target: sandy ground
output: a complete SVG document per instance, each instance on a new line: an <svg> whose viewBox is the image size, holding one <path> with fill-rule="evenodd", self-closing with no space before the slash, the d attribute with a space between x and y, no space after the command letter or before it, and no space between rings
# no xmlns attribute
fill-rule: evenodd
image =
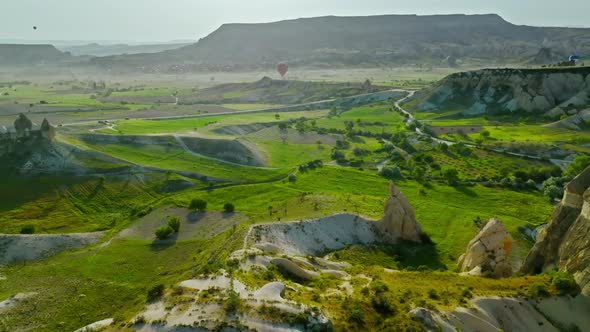
<svg viewBox="0 0 590 332"><path fill-rule="evenodd" d="M208 297L207 301L184 301L180 304L172 307L164 301L148 304L145 310L136 316L135 320L141 316L147 323L134 325L135 329L142 332L161 331L180 331L177 326L192 326L196 323L199 327L212 329L216 327L218 321L232 320L236 319L251 329L258 331L302 331L302 327L285 325L262 320L258 317L254 317L243 313L233 317L227 315L218 299L214 298ZM284 299L282 294L286 286L280 282L271 282L256 290L250 290L242 283L237 280L232 280L226 272L222 270L219 275L188 280L181 282L179 286L201 292L210 289L217 289L223 292L232 288L250 306L257 307L270 304L281 311L292 313L302 313L307 308L295 302ZM312 318L317 322L327 322L327 319L322 315ZM162 320L166 323L156 323ZM195 300L200 296L195 295ZM191 297L194 295L182 295Z"/></svg>
<svg viewBox="0 0 590 332"><path fill-rule="evenodd" d="M157 209L148 215L140 219L130 227L122 231L119 236L124 237L139 238L149 240L155 240L154 232L159 227L167 224L167 216L175 216L181 219L180 232L174 235L169 239L179 241L211 238L238 224L247 220L245 215L237 213L228 213L216 212L198 213L186 208L168 206L164 206Z"/></svg>
<svg viewBox="0 0 590 332"><path fill-rule="evenodd" d="M344 248L346 244L366 244L375 242L379 240L379 235L372 222L357 216L349 214L336 214L325 218L310 220L256 225L251 228L245 243L267 250L271 249L277 252L292 255L317 255L324 252L338 250Z"/></svg>
<svg viewBox="0 0 590 332"><path fill-rule="evenodd" d="M97 242L105 235L101 232L94 233L53 234L41 235L18 235L0 234L0 265L5 265L17 262L35 260L55 255L63 251L68 250L78 249Z"/></svg>
<svg viewBox="0 0 590 332"><path fill-rule="evenodd" d="M99 321L95 322L86 326L75 331L73 332L91 332L99 330L109 326L110 325L114 322L113 318L109 318Z"/></svg>

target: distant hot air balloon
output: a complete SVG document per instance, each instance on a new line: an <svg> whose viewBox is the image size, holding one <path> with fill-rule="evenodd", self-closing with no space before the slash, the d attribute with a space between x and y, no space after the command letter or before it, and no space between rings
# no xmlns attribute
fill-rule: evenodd
<svg viewBox="0 0 590 332"><path fill-rule="evenodd" d="M280 75L284 78L284 77L288 71L288 65L285 63L281 63L277 65L277 70Z"/></svg>
<svg viewBox="0 0 590 332"><path fill-rule="evenodd" d="M37 26L33 26L33 29L36 30L37 30Z"/></svg>

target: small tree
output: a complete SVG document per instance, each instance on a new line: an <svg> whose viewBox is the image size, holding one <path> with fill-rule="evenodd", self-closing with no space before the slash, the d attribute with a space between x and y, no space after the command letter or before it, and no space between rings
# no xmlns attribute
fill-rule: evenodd
<svg viewBox="0 0 590 332"><path fill-rule="evenodd" d="M458 172L455 168L451 167L444 167L441 172L442 176L445 178L449 185L454 186L458 184L459 178Z"/></svg>
<svg viewBox="0 0 590 332"><path fill-rule="evenodd" d="M235 211L235 207L234 204L230 203L225 203L223 208L226 213L233 213Z"/></svg>
<svg viewBox="0 0 590 332"><path fill-rule="evenodd" d="M205 211L207 207L207 203L205 200L201 199L192 199L190 204L189 207L191 209L201 212Z"/></svg>
<svg viewBox="0 0 590 332"><path fill-rule="evenodd" d="M167 223L169 227L173 229L174 232L179 232L179 230L181 222L179 218L175 216L169 216L168 219Z"/></svg>
<svg viewBox="0 0 590 332"><path fill-rule="evenodd" d="M491 134L490 133L488 130L484 130L480 132L480 135L483 140L484 138L484 140L489 138Z"/></svg>
<svg viewBox="0 0 590 332"><path fill-rule="evenodd" d="M166 225L167 226L162 226L156 229L155 234L158 239L161 240L168 238L174 231L170 226Z"/></svg>
<svg viewBox="0 0 590 332"><path fill-rule="evenodd" d="M380 172L380 175L386 178L391 179L397 179L402 177L402 174L400 168L396 165L386 165L384 166L383 166Z"/></svg>
<svg viewBox="0 0 590 332"><path fill-rule="evenodd" d="M297 176L295 174L291 173L290 175L289 173L288 180L290 182L296 182L297 180Z"/></svg>
<svg viewBox="0 0 590 332"><path fill-rule="evenodd" d="M166 287L162 284L158 284L150 288L147 293L147 301L150 302L162 296L164 292L165 288Z"/></svg>
<svg viewBox="0 0 590 332"><path fill-rule="evenodd" d="M286 123L279 123L278 127L279 129L279 135L284 145L287 141L288 137L288 128Z"/></svg>
<svg viewBox="0 0 590 332"><path fill-rule="evenodd" d="M414 178L415 179L419 181L422 180L426 172L426 171L423 167L419 166L415 166L413 170L412 171L412 175Z"/></svg>

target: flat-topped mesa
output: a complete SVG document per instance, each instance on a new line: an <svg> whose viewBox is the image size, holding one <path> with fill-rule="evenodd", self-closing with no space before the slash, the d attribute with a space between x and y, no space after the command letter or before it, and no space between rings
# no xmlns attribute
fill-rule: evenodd
<svg viewBox="0 0 590 332"><path fill-rule="evenodd" d="M507 277L512 275L512 267L510 257L512 246L512 238L507 232L503 223L498 219L490 219L484 227L469 243L466 251L459 259L458 263L461 271L474 275L489 272L494 277Z"/></svg>
<svg viewBox="0 0 590 332"><path fill-rule="evenodd" d="M392 182L390 185L390 195L385 204L384 214L378 225L378 226L382 233L392 241L404 240L416 242L424 242L425 238L429 238L422 232L420 224L416 221L414 209L407 199Z"/></svg>

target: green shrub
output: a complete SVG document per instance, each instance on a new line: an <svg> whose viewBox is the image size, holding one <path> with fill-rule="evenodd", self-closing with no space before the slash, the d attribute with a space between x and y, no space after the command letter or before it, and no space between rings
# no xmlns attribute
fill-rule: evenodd
<svg viewBox="0 0 590 332"><path fill-rule="evenodd" d="M471 289L468 287L467 287L463 289L461 294L463 298L472 298L473 296L472 292L471 294Z"/></svg>
<svg viewBox="0 0 590 332"><path fill-rule="evenodd" d="M224 310L228 313L233 313L237 311L242 305L242 300L239 295L239 294L232 290L228 290L228 297L225 302L224 305Z"/></svg>
<svg viewBox="0 0 590 332"><path fill-rule="evenodd" d="M165 288L166 287L162 284L158 284L149 289L147 295L147 301L150 302L151 302L162 296L164 292Z"/></svg>
<svg viewBox="0 0 590 332"><path fill-rule="evenodd" d="M398 179L402 177L402 174L400 168L396 165L387 165L383 166L380 172L380 175L388 179Z"/></svg>
<svg viewBox="0 0 590 332"><path fill-rule="evenodd" d="M565 271L559 271L552 275L552 284L557 290L559 295L577 295L579 292L579 288L573 276Z"/></svg>
<svg viewBox="0 0 590 332"><path fill-rule="evenodd" d="M177 233L177 231L178 233L180 228L181 222L179 218L175 216L169 216L168 219L167 223L170 228L172 228L173 231Z"/></svg>
<svg viewBox="0 0 590 332"><path fill-rule="evenodd" d="M206 210L207 206L207 202L205 200L201 199L192 199L190 203L189 208L195 210L202 212Z"/></svg>
<svg viewBox="0 0 590 332"><path fill-rule="evenodd" d="M235 211L235 207L234 204L230 203L225 203L223 208L226 213L233 213Z"/></svg>
<svg viewBox="0 0 590 332"><path fill-rule="evenodd" d="M35 226L33 225L26 225L22 227L20 231L20 234L34 234L35 232Z"/></svg>
<svg viewBox="0 0 590 332"><path fill-rule="evenodd" d="M292 173L293 174L289 174L288 179L289 182L295 182L297 181L297 177L296 175Z"/></svg>
<svg viewBox="0 0 590 332"><path fill-rule="evenodd" d="M455 168L451 167L443 167L442 171L441 169L441 174L445 179L448 183L449 185L454 186L458 184L459 178L459 174L457 170Z"/></svg>
<svg viewBox="0 0 590 332"><path fill-rule="evenodd" d="M534 283L529 286L526 294L527 294L528 297L533 298L546 297L550 295L545 285L540 283Z"/></svg>
<svg viewBox="0 0 590 332"><path fill-rule="evenodd" d="M375 310L381 314L385 314L390 315L394 314L396 310L395 306L387 295L386 293L381 292L374 294L371 298L371 304Z"/></svg>
<svg viewBox="0 0 590 332"><path fill-rule="evenodd" d="M429 289L428 292L428 297L431 299L437 300L441 298L440 297L438 293L435 289Z"/></svg>
<svg viewBox="0 0 590 332"><path fill-rule="evenodd" d="M168 238L174 231L170 226L166 225L167 226L162 226L157 229L156 228L155 234L158 239L161 240Z"/></svg>
<svg viewBox="0 0 590 332"><path fill-rule="evenodd" d="M345 308L347 319L348 321L357 325L358 326L364 326L365 322L365 315L363 310L362 309L362 304L356 303L351 303L353 304L347 303L350 301L345 301L344 304L345 304Z"/></svg>

